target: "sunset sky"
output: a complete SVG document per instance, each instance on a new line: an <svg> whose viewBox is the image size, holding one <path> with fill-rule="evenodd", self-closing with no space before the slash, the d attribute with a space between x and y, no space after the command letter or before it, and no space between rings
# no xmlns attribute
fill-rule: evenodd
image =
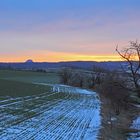
<svg viewBox="0 0 140 140"><path fill-rule="evenodd" d="M110 60L114 61L120 59L115 51L115 48L117 44L121 47L127 45L129 41L133 40L140 39L140 0L1 0L0 3L0 62L22 62L28 59L32 59L39 62L46 61L52 62L53 61L67 61L82 60L105 61Z"/></svg>

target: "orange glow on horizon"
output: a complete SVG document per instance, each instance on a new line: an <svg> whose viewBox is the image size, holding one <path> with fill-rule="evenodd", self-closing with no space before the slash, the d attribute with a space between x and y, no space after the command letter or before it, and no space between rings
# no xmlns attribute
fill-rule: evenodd
<svg viewBox="0 0 140 140"><path fill-rule="evenodd" d="M28 53L28 56L26 55L14 56L8 57L4 56L0 58L0 62L24 62L28 59L32 59L35 62L52 62L69 61L99 61L97 62L106 61L121 61L123 60L119 57L121 56L115 55L89 55L73 54L69 53L53 52L46 52L48 53L43 52L38 54L37 53L35 54L29 55Z"/></svg>

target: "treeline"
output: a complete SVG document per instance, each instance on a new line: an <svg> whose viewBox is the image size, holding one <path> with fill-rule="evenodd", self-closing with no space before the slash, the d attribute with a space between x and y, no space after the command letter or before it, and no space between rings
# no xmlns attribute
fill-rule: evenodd
<svg viewBox="0 0 140 140"><path fill-rule="evenodd" d="M64 84L78 87L85 88L94 88L96 84L100 84L102 81L102 76L104 75L103 71L104 73L104 70L100 68L95 67L94 66L93 71L88 71L88 72L84 70L80 70L69 68L63 68L60 72L60 80L62 84Z"/></svg>
<svg viewBox="0 0 140 140"><path fill-rule="evenodd" d="M126 88L125 87L126 79L123 77L122 79L122 74L121 74L114 72L109 71L102 68L93 66L93 67L92 71L88 72L78 70L67 68L62 69L60 73L60 80L62 84L64 84L78 87L83 88L93 89L97 91L104 96L109 99L110 105L113 109L115 111L116 115L119 115L122 109L127 109L128 105L129 96L130 94Z"/></svg>

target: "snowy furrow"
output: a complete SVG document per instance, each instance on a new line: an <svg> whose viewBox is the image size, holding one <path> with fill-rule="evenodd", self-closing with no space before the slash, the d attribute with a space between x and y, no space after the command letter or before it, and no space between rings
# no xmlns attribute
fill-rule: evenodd
<svg viewBox="0 0 140 140"><path fill-rule="evenodd" d="M52 93L49 95L53 96L49 98L47 93L40 96L37 95L33 97L31 96L24 100L18 101L11 100L15 102L10 105L6 106L8 99L5 103L1 102L3 106L2 110L4 115L2 120L3 120L0 124L0 139L3 140L33 140L31 139L38 140L67 140L65 139L74 140L96 140L97 138L100 127L100 102L98 97L96 93L88 90L61 85L49 85L52 86ZM10 108L11 108L13 112L17 109L21 109L22 111L13 115L13 116L7 112L3 112ZM7 114L8 117L4 120L4 116ZM25 109L28 112L24 112ZM29 114L33 112L33 114Z"/></svg>
<svg viewBox="0 0 140 140"><path fill-rule="evenodd" d="M8 111L9 108L9 110L12 109L16 110L14 109L19 109L23 108L24 104L29 105L30 101L32 103L37 100L38 101L42 99L43 100L47 99L46 98L54 95L58 93L54 93L47 95L47 93L45 97L44 95L42 96L38 96L34 98L28 99L25 100L25 99L20 102L16 102L12 104L7 106L6 104L6 106L1 108L1 105L0 108L0 122L4 119L6 119L2 117L7 117L8 113L9 112L5 112L5 107Z"/></svg>
<svg viewBox="0 0 140 140"><path fill-rule="evenodd" d="M37 135L39 133L43 130L45 129L45 127L51 126L51 124L55 121L56 121L62 117L64 115L65 115L68 110L66 110L66 113L64 110L63 114L58 113L64 108L66 107L63 107L67 105L67 102L63 102L61 103L51 110L51 112L45 111L47 112L43 112L45 113L41 115L36 118L38 121L38 123L37 124L33 124L32 127L38 127L38 130L29 135L27 133L28 137L27 135L26 138L31 139L33 135ZM47 117L43 120L45 121L43 123L42 120L44 117L45 116ZM69 109L72 109L73 106L69 106ZM24 137L20 137L23 139L24 139ZM57 112L59 115L56 115ZM48 114L49 112L49 116ZM45 122L45 126L44 124ZM31 122L32 124L32 121Z"/></svg>
<svg viewBox="0 0 140 140"><path fill-rule="evenodd" d="M17 138L17 139L22 138L20 139L25 139L29 137L30 137L29 133L32 129L36 128L40 128L41 126L41 129L43 125L44 126L43 124L47 121L42 122L42 116L41 114L40 116L34 119L28 120L24 122L17 126L20 128L20 127L25 129L23 130L25 131L22 131L18 137ZM44 115L48 115L46 114L48 113L44 114L43 115L44 118ZM47 116L50 117L52 116ZM34 132L31 134L32 135ZM36 122L38 123L35 123Z"/></svg>
<svg viewBox="0 0 140 140"><path fill-rule="evenodd" d="M14 125L23 121L27 119L31 119L30 118L36 116L42 113L43 111L44 113L44 109L49 107L50 110L55 104L57 104L59 102L63 101L61 98L60 100L56 100L56 101L50 103L50 101L48 102L38 104L35 106L34 104L33 108L30 108L29 112L25 113L24 113L20 115L15 117L13 115L12 118L10 114L8 119L8 116L7 118L4 122L4 124L2 121L0 122L1 124L2 122L5 127L11 127L9 126ZM29 115L27 114L31 112L36 112L35 115L33 115L29 118L26 118L24 117ZM2 126L2 124L0 125Z"/></svg>
<svg viewBox="0 0 140 140"><path fill-rule="evenodd" d="M33 98L35 98L39 96L39 97L47 94L48 93L50 92L46 92L44 93L40 93L42 94L28 96L22 97L16 97L14 98L13 96L13 98L9 96L8 99L2 100L0 102L0 107L2 103L3 104L4 102L5 105L10 102L14 102L13 101L15 102L19 100L23 100Z"/></svg>
<svg viewBox="0 0 140 140"><path fill-rule="evenodd" d="M38 99L38 98L40 99L41 96L43 99L44 97L48 97L54 94L56 94L56 93L51 93L51 94L47 95L49 92L46 92L46 93L40 94L40 96L31 96L31 97L20 97L20 98L14 100L14 99L8 101L13 101L9 103L10 102L3 104L2 105L0 104L0 108L7 107L12 105L16 105L25 101L32 101L35 98L35 99ZM47 96L46 95L47 95Z"/></svg>
<svg viewBox="0 0 140 140"><path fill-rule="evenodd" d="M63 118L61 119L55 120L57 121L48 127L47 128L50 132L55 134L55 139L59 139L57 138L62 137L63 132L67 129L67 133L69 131L70 127L66 127L64 130L65 125L67 125L67 123L71 123L71 121L66 119L66 117L63 117L68 115L69 117L71 114L70 115L69 110L67 110L63 115L62 113ZM74 107L74 104L71 106L74 111L73 107L74 108L80 108L76 106L78 106L76 103ZM61 129L58 128L61 126ZM49 136L48 138L51 139ZM72 115L75 116L75 115L76 114ZM47 137L45 138L47 139Z"/></svg>
<svg viewBox="0 0 140 140"><path fill-rule="evenodd" d="M36 112L35 116L38 116L36 115L43 113L41 112L45 112L44 111L47 107L48 110L52 108L54 107L52 106L54 106L58 103L64 100L62 99L58 100L59 99L55 100L55 98L53 102L51 101L47 102L47 101L43 103L39 104L41 105L39 107L37 103L37 106L34 105L33 107L36 107L31 109L33 110L29 110L32 111ZM21 121L21 116L19 116L20 118L19 117L20 120L18 121ZM20 114L24 116L25 115L27 114ZM64 99L67 98L68 95L67 95ZM12 121L14 125L14 121L12 119ZM25 120L27 119L26 117ZM34 117L33 115L32 117ZM23 119L24 119L24 118L23 117ZM11 123L11 125L12 125L12 124Z"/></svg>

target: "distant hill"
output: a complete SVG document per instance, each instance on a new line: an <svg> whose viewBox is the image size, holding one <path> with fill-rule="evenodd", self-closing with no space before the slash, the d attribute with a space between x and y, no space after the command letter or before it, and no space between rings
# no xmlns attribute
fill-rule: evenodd
<svg viewBox="0 0 140 140"><path fill-rule="evenodd" d="M24 62L26 63L33 63L33 60L29 59L26 61Z"/></svg>
<svg viewBox="0 0 140 140"><path fill-rule="evenodd" d="M33 61L29 59L30 60L28 60L24 63L0 63L0 67L1 69L4 68L21 69L29 70L36 69L44 69L55 68L70 67L74 68L87 69L87 70L92 69L93 66L95 66L103 68L109 70L117 70L121 69L121 66L126 64L126 62L121 62L123 61L119 62L121 61L115 62L110 61L108 62L103 62L87 61L79 61L63 62L33 62Z"/></svg>

